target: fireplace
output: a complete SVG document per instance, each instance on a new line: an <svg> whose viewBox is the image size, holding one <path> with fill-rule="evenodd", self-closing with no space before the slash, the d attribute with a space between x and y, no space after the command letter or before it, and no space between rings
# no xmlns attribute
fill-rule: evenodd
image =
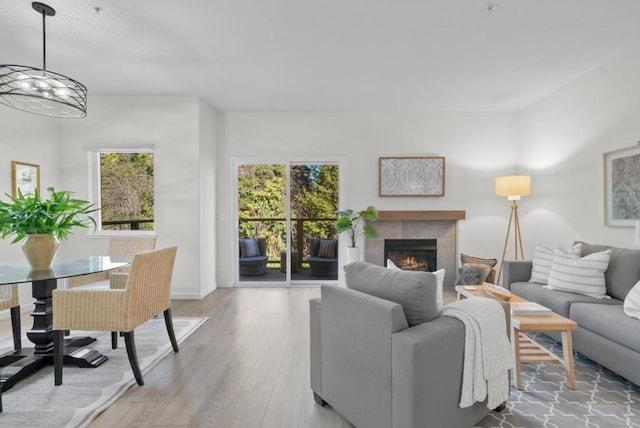
<svg viewBox="0 0 640 428"><path fill-rule="evenodd" d="M391 260L396 266L403 270L424 271L433 272L437 270L437 239L384 239L384 265L387 266L387 260Z"/></svg>

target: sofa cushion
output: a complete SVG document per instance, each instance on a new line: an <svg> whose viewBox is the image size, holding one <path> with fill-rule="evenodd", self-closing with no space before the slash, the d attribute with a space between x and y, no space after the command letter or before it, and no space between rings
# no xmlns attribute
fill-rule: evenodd
<svg viewBox="0 0 640 428"><path fill-rule="evenodd" d="M511 284L510 290L515 294L527 300L533 301L549 308L554 312L565 317L569 316L570 306L574 303L582 302L585 303L611 304L619 304L619 301L612 299L599 299L574 293L547 289L541 284L526 282L516 282Z"/></svg>
<svg viewBox="0 0 640 428"><path fill-rule="evenodd" d="M640 320L625 315L623 309L622 301L615 299L611 299L615 304L604 305L600 304L576 303L571 306L570 314L570 318L579 324L579 326L594 333L635 351L640 353L640 340L638 340L638 331L640 331Z"/></svg>
<svg viewBox="0 0 640 428"><path fill-rule="evenodd" d="M606 298L606 292L604 273L608 267L611 251L607 250L602 252L593 253L580 258L580 256L566 251L559 248L554 249L554 258L547 288L552 289L576 293L598 298Z"/></svg>
<svg viewBox="0 0 640 428"><path fill-rule="evenodd" d="M609 249L611 250L609 266L605 274L605 281L608 295L620 300L624 300L627 294L640 278L640 250L621 248L603 245L589 244L582 242L582 256L596 252L600 252Z"/></svg>
<svg viewBox="0 0 640 428"><path fill-rule="evenodd" d="M438 317L439 311L437 304L437 283L436 276L430 272L394 270L362 262L355 262L344 266L346 284L349 288L387 300L401 304L409 326L420 324Z"/></svg>

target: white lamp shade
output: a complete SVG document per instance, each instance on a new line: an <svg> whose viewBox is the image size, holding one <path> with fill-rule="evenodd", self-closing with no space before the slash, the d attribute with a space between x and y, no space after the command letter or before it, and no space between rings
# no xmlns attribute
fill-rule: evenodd
<svg viewBox="0 0 640 428"><path fill-rule="evenodd" d="M520 196L530 195L531 191L531 177L527 175L514 175L510 176L495 177L495 196L506 196L510 199L519 199Z"/></svg>

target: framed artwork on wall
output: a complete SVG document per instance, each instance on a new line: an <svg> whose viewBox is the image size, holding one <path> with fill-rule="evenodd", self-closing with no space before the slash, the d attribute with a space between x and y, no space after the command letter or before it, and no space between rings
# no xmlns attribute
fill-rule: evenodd
<svg viewBox="0 0 640 428"><path fill-rule="evenodd" d="M640 220L640 143L639 145L608 152L603 154L604 186L604 213L606 226L635 227L635 220Z"/></svg>
<svg viewBox="0 0 640 428"><path fill-rule="evenodd" d="M444 196L445 192L445 157L380 157L379 162L379 196L394 197L421 197Z"/></svg>
<svg viewBox="0 0 640 428"><path fill-rule="evenodd" d="M12 161L12 193L14 197L18 195L18 188L24 194L34 194L36 189L40 190L40 166L35 164L26 163L17 161Z"/></svg>

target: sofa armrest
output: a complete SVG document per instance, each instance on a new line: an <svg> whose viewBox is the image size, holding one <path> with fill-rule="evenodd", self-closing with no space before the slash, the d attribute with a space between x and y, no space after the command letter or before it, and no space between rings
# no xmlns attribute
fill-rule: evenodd
<svg viewBox="0 0 640 428"><path fill-rule="evenodd" d="M532 264L532 260L523 260L519 261L509 260L503 260L503 276L502 287L509 289L511 284L517 282L528 282L531 277Z"/></svg>
<svg viewBox="0 0 640 428"><path fill-rule="evenodd" d="M322 399L327 402L339 413L356 426L372 428L391 426L391 390L392 374L391 349L392 333L404 330L408 327L401 305L347 288L326 285L321 287L321 318L320 323Z"/></svg>

